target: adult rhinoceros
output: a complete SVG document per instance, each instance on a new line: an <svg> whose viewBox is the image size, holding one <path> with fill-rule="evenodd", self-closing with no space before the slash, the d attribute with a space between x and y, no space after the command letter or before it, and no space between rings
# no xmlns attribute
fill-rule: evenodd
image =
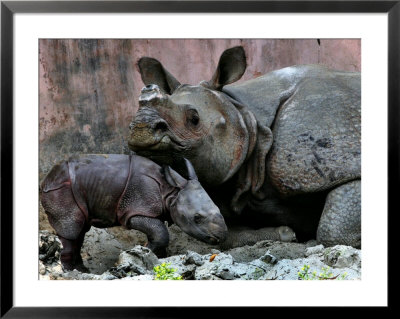
<svg viewBox="0 0 400 319"><path fill-rule="evenodd" d="M223 52L211 81L203 81L196 85L180 84L155 58L143 57L137 62L145 85L139 99L139 110L130 126L131 132L129 143L131 149L156 161L175 165L179 172L180 159L184 157L192 161L199 179L227 217L227 207L240 216L240 222L260 226L287 225L293 228L300 240L315 238L324 245L348 244L357 247L361 246L361 178L360 73L336 71L317 65L307 65L288 67L239 84L230 85L240 79L246 68L246 58L243 47L234 47Z"/></svg>

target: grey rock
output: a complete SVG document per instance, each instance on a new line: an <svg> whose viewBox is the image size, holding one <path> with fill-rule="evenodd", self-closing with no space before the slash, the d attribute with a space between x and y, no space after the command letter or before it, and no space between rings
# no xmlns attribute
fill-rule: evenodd
<svg viewBox="0 0 400 319"><path fill-rule="evenodd" d="M148 280L152 280L154 279L152 275L146 274L148 275L140 275L132 277L127 277L120 279L123 280L130 280L135 281Z"/></svg>
<svg viewBox="0 0 400 319"><path fill-rule="evenodd" d="M324 248L324 246L322 245L319 245L315 246L306 248L305 255L308 256L315 254L319 254L323 252Z"/></svg>
<svg viewBox="0 0 400 319"><path fill-rule="evenodd" d="M98 275L98 280L111 280L118 279L117 277L112 275L111 273L107 272L103 273L102 275Z"/></svg>
<svg viewBox="0 0 400 319"><path fill-rule="evenodd" d="M45 263L50 264L58 261L60 257L60 253L62 246L61 242L60 241L57 236L47 231L43 231L39 233L39 260Z"/></svg>
<svg viewBox="0 0 400 319"><path fill-rule="evenodd" d="M132 264L123 264L115 267L113 267L108 271L112 274L111 275L121 279L121 278L130 277L138 275L143 275L147 273L146 269L140 266Z"/></svg>
<svg viewBox="0 0 400 319"><path fill-rule="evenodd" d="M111 268L109 271L112 275L118 278L121 278L147 274L153 271L153 267L159 263L159 261L155 254L148 248L138 245L133 248L127 251L123 251L120 255L116 266Z"/></svg>
<svg viewBox="0 0 400 319"><path fill-rule="evenodd" d="M194 274L197 267L196 262L201 264L200 260L202 259L206 260L205 256L202 256L194 252L189 252L185 255L179 255L173 256L159 260L160 263L169 263L170 265L169 267L176 269L176 274L181 276L185 280L190 280L194 279Z"/></svg>
<svg viewBox="0 0 400 319"><path fill-rule="evenodd" d="M260 256L260 260L264 262L264 263L275 264L277 263L277 258L275 256L271 255L269 251L266 254L261 257Z"/></svg>
<svg viewBox="0 0 400 319"><path fill-rule="evenodd" d="M183 262L186 265L194 264L195 265L200 266L204 264L204 263L203 259L201 255L197 253L192 251L188 251L188 252L185 256L185 258Z"/></svg>
<svg viewBox="0 0 400 319"><path fill-rule="evenodd" d="M118 265L125 264L133 264L143 266L147 270L152 270L154 266L160 262L157 257L149 248L137 245L135 247L129 250L125 251L120 254L119 259L117 263Z"/></svg>
<svg viewBox="0 0 400 319"><path fill-rule="evenodd" d="M46 273L46 268L42 262L40 260L39 265L39 271L40 275L45 275Z"/></svg>
<svg viewBox="0 0 400 319"><path fill-rule="evenodd" d="M339 268L353 267L357 268L361 268L361 254L360 250L354 248L349 246L338 245L325 250L324 260L326 264L332 267Z"/></svg>
<svg viewBox="0 0 400 319"><path fill-rule="evenodd" d="M196 269L195 276L195 280L216 279L232 278L235 276L229 273L234 262L233 257L224 253L217 255L211 263L208 259L212 256L210 254L205 256L207 260L204 264ZM218 278L212 278L216 276Z"/></svg>
<svg viewBox="0 0 400 319"><path fill-rule="evenodd" d="M337 246L326 248L320 245L309 245L312 243L285 243L270 241L261 241L252 246L239 247L218 253L214 259L210 261L211 254L217 251L210 246L192 246L192 242L185 243L185 234L179 237L179 232L175 232L181 249L184 253L158 259L148 248L138 245L130 249L122 250L115 259L114 264L105 271L99 274L88 273L82 273L76 270L68 272L62 270L59 259L53 262L53 258L45 258L44 261L39 261L39 276L41 280L154 280L153 267L162 263L170 263L170 267L176 269L176 274L181 275L184 280L299 280L298 274L304 265L310 266L309 273L316 272L318 276L323 271L322 268L330 267L329 272L338 279L355 280L361 280L361 250L346 246ZM43 255L47 254L44 246L57 241L56 237L48 233L41 233L41 242ZM110 253L100 241L100 248L104 249L104 254ZM204 253L193 251L192 247L204 249ZM103 232L95 232L103 236ZM113 257L116 252L112 251Z"/></svg>
<svg viewBox="0 0 400 319"><path fill-rule="evenodd" d="M129 246L125 244L125 245L106 229L91 227L90 231L86 233L84 242L81 250L81 254L83 259L84 265L88 268L91 273L99 274L100 275L115 265L119 257L121 251L130 249L135 244L133 243Z"/></svg>
<svg viewBox="0 0 400 319"><path fill-rule="evenodd" d="M267 272L272 269L273 265L272 264L268 264L264 262L259 259L258 259L249 263L249 265L253 266L252 271L247 274L247 279L250 280L265 280Z"/></svg>
<svg viewBox="0 0 400 319"><path fill-rule="evenodd" d="M222 253L215 257L215 259L211 262L207 261L203 266L197 268L195 274L195 280L218 280L220 279L225 280L256 280L260 278L265 275L265 269L264 269L256 264L248 263L241 263L235 262L232 256L228 254Z"/></svg>
<svg viewBox="0 0 400 319"><path fill-rule="evenodd" d="M235 277L234 271L233 273L230 268L226 267L227 268L221 268L216 271L215 275L220 278L224 280L233 280Z"/></svg>

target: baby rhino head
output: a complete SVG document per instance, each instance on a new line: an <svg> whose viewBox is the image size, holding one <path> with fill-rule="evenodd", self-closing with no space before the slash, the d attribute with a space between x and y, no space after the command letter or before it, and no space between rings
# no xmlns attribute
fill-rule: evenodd
<svg viewBox="0 0 400 319"><path fill-rule="evenodd" d="M169 207L172 220L186 233L204 242L211 244L218 244L224 241L227 235L227 227L218 207L214 203L199 182L193 167L187 159L184 159L188 172L188 181L168 166L164 169L165 178L169 184L179 189L177 193L171 201Z"/></svg>

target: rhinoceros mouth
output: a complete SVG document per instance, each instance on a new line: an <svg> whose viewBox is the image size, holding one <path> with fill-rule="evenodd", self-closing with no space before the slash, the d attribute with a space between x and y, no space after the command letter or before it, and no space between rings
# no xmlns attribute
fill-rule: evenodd
<svg viewBox="0 0 400 319"><path fill-rule="evenodd" d="M212 236L208 236L207 241L209 243L213 245L214 245L218 244L220 240L216 237Z"/></svg>
<svg viewBox="0 0 400 319"><path fill-rule="evenodd" d="M203 242L213 245L216 245L221 243L225 241L226 237L227 236L221 235L222 236L214 235L209 235L202 238Z"/></svg>
<svg viewBox="0 0 400 319"><path fill-rule="evenodd" d="M157 150L161 151L172 148L176 150L181 151L185 150L186 148L183 144L175 139L171 138L169 135L165 135L161 137L150 141L144 142L137 143L139 142L130 140L128 143L130 147L133 151L140 151L144 150L149 151L157 151Z"/></svg>
<svg viewBox="0 0 400 319"><path fill-rule="evenodd" d="M204 242L212 245L216 245L225 241L226 237L226 233L224 232L218 233L212 232L209 232L205 233L200 234L202 235L197 236L198 239Z"/></svg>

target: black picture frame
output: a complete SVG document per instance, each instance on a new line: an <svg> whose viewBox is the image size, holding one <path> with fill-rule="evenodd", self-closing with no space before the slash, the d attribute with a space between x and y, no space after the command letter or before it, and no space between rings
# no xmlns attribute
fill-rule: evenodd
<svg viewBox="0 0 400 319"><path fill-rule="evenodd" d="M258 12L281 13L388 13L388 19L388 160L388 211L389 225L393 225L393 214L399 210L397 200L400 174L399 170L400 138L399 114L400 70L400 32L400 0L395 1L77 1L1 1L1 282L1 318L129 318L157 317L174 318L193 315L193 309L174 307L169 308L91 307L70 307L60 308L40 307L36 308L14 307L13 300L13 187L13 23L14 13L89 13L156 12L163 13L238 12L254 13ZM213 309L201 308L194 311L196 315L212 317L219 315L228 316L228 311L238 315L249 315L249 309L231 309L221 308ZM389 226L388 247L391 251L394 240ZM278 314L279 309L272 308L260 311L268 311L268 316ZM292 308L295 312L306 314L307 309ZM391 303L389 297L388 306L383 309L390 309ZM252 307L252 311L261 309ZM388 287L393 284L388 280ZM341 310L331 309L335 312Z"/></svg>

